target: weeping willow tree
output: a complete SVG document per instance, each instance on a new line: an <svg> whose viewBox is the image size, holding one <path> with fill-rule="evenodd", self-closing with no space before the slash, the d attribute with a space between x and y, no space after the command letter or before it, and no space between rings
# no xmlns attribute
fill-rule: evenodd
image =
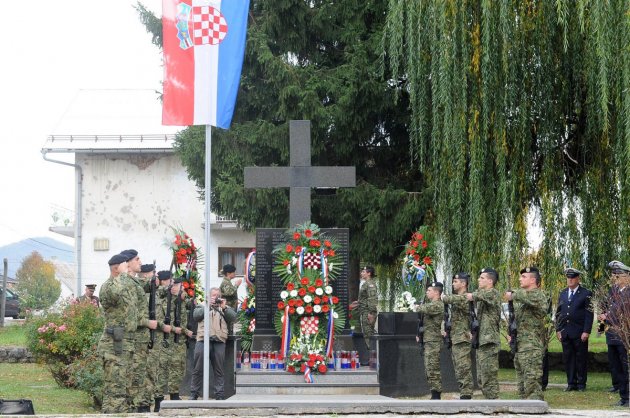
<svg viewBox="0 0 630 418"><path fill-rule="evenodd" d="M536 254L536 263L551 277L568 264L586 269L592 281L603 275L605 263L615 258L630 259L630 0L493 1L489 0L390 0L383 41L383 62L395 75L389 83L410 96L410 148L412 159L434 190L433 221L443 246L443 260L455 270L475 270L486 265L499 266L504 272L517 270L531 252L527 238L528 226L535 214L544 239Z"/></svg>

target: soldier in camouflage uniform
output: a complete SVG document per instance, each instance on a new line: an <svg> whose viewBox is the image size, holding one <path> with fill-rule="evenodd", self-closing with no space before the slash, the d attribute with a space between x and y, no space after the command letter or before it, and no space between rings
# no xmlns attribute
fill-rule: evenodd
<svg viewBox="0 0 630 418"><path fill-rule="evenodd" d="M472 399L473 387L471 349L471 336L469 302L466 297L470 276L466 273L461 272L455 275L452 280L453 294L449 295L443 294L441 298L444 303L451 305L451 339L452 343L451 352L457 380L459 385L460 399Z"/></svg>
<svg viewBox="0 0 630 418"><path fill-rule="evenodd" d="M520 289L505 293L505 300L514 302L515 317L518 328L518 338L515 359L515 366L518 375L519 393L522 399L543 400L543 395L541 382L542 378L543 359L545 343L545 319L548 309L548 297L539 287L541 279L539 270L535 267L528 267L520 270Z"/></svg>
<svg viewBox="0 0 630 418"><path fill-rule="evenodd" d="M104 283L100 293L105 322L104 330L98 344L98 352L103 362L103 392L102 412L110 414L131 412L128 401L127 385L120 383L128 380L127 374L134 347L134 340L126 337L136 331L137 312L134 293L125 274L127 270L127 262L125 256L115 255L108 262L111 274L110 278Z"/></svg>
<svg viewBox="0 0 630 418"><path fill-rule="evenodd" d="M364 266L361 271L361 279L364 281L359 290L358 299L350 304L350 309L358 309L358 313L360 322L361 330L368 350L372 348L371 339L375 332L375 326L378 313L377 307L378 299L377 287L373 280L375 273L373 266Z"/></svg>
<svg viewBox="0 0 630 418"><path fill-rule="evenodd" d="M431 390L431 400L437 400L441 399L442 386L441 385L440 360L440 350L442 343L442 326L444 310L444 305L441 299L443 287L442 283L434 282L427 288L426 295L429 301L420 305L416 305L416 312L424 313L424 365L427 380Z"/></svg>
<svg viewBox="0 0 630 418"><path fill-rule="evenodd" d="M186 338L192 336L194 333L186 328L187 317L185 306L186 298L182 288L182 277L177 277L173 279L171 290L172 299L171 308L171 317L174 335L170 343L170 349L168 371L168 391L171 400L179 400L180 386L183 380L185 374L187 349L186 342ZM174 326L174 322L176 315L176 311L178 308L181 321L180 327ZM177 298L180 298L182 303L176 304ZM177 334L178 342L174 341Z"/></svg>
<svg viewBox="0 0 630 418"><path fill-rule="evenodd" d="M498 379L499 365L500 335L501 295L495 287L499 277L497 271L491 268L483 268L478 279L478 290L466 295L468 301L473 301L476 305L477 317L480 325L479 330L479 346L476 351L477 365L477 374L483 395L487 399L499 399L499 386Z"/></svg>
<svg viewBox="0 0 630 418"><path fill-rule="evenodd" d="M168 388L168 372L170 351L168 339L169 335L172 330L172 326L164 324L166 314L167 296L170 292L169 287L171 283L172 273L169 271L158 271L159 286L156 292L156 319L159 327L163 332L157 336L153 351L150 355L149 366L151 370L150 375L153 381L153 395L155 403L154 412L159 412L161 403Z"/></svg>
<svg viewBox="0 0 630 418"><path fill-rule="evenodd" d="M224 299L226 299L227 303L232 309L236 311L238 306L238 295L237 291L242 281L240 278L235 280L233 285L232 281L236 275L236 269L234 265L230 264L227 264L223 266L222 272L224 277L220 286L220 290Z"/></svg>
<svg viewBox="0 0 630 418"><path fill-rule="evenodd" d="M137 328L134 334L134 352L129 369L129 378L128 383L130 386L129 391L130 397L129 401L132 406L132 411L139 412L150 412L152 393L151 383L148 376L148 357L149 329L157 329L157 321L153 320L149 320L149 313L145 290L145 284L149 284L138 277L142 269L142 265L137 251L132 249L121 252L121 255L127 257L129 269L128 276L136 298L134 302L137 310Z"/></svg>

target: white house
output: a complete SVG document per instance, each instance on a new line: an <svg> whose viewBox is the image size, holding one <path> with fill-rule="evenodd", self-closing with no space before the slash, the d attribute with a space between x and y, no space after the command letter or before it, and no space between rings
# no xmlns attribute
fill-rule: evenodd
<svg viewBox="0 0 630 418"><path fill-rule="evenodd" d="M191 181L173 149L175 134L181 128L161 126L161 105L158 94L151 90L81 90L65 113L57 128L47 139L42 151L43 157L48 161L74 167L76 174L75 216L73 224L66 227L51 227L52 230L75 238L76 268L76 295L80 295L86 283L101 285L109 275L107 262L111 256L129 248L137 249L144 265L156 261L158 271L170 269L171 253L165 244L174 238L172 227L179 227L192 237L199 248L205 255L204 230L204 202L200 200L195 184ZM213 216L211 226L210 267L212 286L220 284L219 271L224 263L232 263L241 271L245 256L255 245L255 234L243 232L234 222Z"/></svg>

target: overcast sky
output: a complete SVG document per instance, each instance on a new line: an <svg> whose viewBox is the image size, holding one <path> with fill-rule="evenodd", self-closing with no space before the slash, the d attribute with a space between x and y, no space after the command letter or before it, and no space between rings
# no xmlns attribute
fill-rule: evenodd
<svg viewBox="0 0 630 418"><path fill-rule="evenodd" d="M73 241L48 231L54 211L74 210L74 168L44 161L40 152L47 136L52 132L79 89L104 88L146 88L159 90L162 77L161 56L159 49L151 44L151 38L139 20L132 0L32 0L22 5L15 3L6 9L5 17L0 24L0 44L3 55L0 76L0 246L30 237L48 236L73 245ZM143 4L161 16L161 0L142 0ZM54 158L63 158L58 153Z"/></svg>

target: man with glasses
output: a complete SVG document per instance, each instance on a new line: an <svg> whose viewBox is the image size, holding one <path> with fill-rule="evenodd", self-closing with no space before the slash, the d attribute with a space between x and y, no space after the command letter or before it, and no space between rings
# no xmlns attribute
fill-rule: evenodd
<svg viewBox="0 0 630 418"><path fill-rule="evenodd" d="M608 359L612 377L619 391L620 399L615 405L629 407L628 366L628 360L627 351L623 344L621 336L615 331L626 328L622 321L628 321L627 317L630 310L630 268L619 261L613 261L608 264L611 274L611 287L603 311L598 317L599 320L604 322L608 327L606 334L606 341L608 349Z"/></svg>
<svg viewBox="0 0 630 418"><path fill-rule="evenodd" d="M567 268L564 272L567 282L567 287L560 292L556 312L556 331L558 340L562 343L563 355L563 360L567 377L567 386L564 391L586 391L587 374L588 342L593 323L592 292L580 285L582 272L573 268Z"/></svg>

